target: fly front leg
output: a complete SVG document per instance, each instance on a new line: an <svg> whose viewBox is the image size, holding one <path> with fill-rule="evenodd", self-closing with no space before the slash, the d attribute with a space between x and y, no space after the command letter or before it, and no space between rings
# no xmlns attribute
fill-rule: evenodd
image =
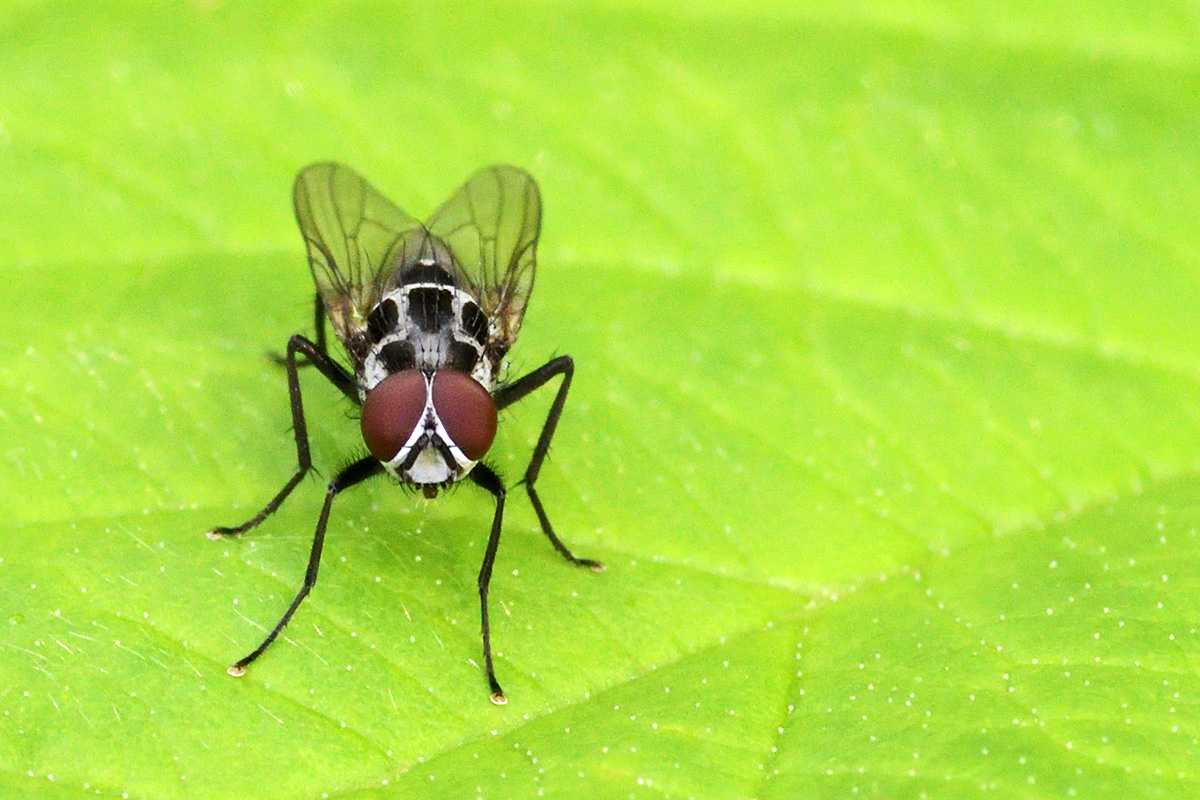
<svg viewBox="0 0 1200 800"><path fill-rule="evenodd" d="M480 597L483 649L486 675L491 692L490 699L494 704L503 705L508 701L495 675L491 648L488 603L488 593L494 564L500 538L506 492L499 476L487 465L479 462L469 474L470 479L477 485L492 493L496 500L496 508L488 542L478 579L478 585Z"/></svg>
<svg viewBox="0 0 1200 800"><path fill-rule="evenodd" d="M241 534L255 527L278 509L311 468L311 460L297 367L297 354L302 355L341 391L357 403L358 399L354 379L348 372L325 354L319 346L302 336L294 335L288 341L285 360L298 464L296 472L276 495L259 513L240 525L233 527L214 527L206 534L212 539Z"/></svg>
<svg viewBox="0 0 1200 800"><path fill-rule="evenodd" d="M568 356L560 356L514 382L499 389L494 398L499 409L512 405L559 375L564 376L544 424L522 482L525 486L531 502L544 533L558 552L570 562L600 572L604 571L604 565L598 561L576 557L556 535L536 491L535 485L562 412L573 375L573 360Z"/></svg>
<svg viewBox="0 0 1200 800"><path fill-rule="evenodd" d="M256 649L229 667L227 671L234 676L242 676L247 666L258 658L277 637L290 620L298 607L315 585L317 578L327 524L333 500L338 493L383 471L382 465L372 457L365 457L345 468L329 483L324 504L316 527L303 585L279 621Z"/></svg>

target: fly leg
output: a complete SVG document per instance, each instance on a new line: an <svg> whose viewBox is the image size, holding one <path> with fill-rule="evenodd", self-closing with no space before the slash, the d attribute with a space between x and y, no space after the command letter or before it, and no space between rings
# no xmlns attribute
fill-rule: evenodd
<svg viewBox="0 0 1200 800"><path fill-rule="evenodd" d="M357 403L358 399L353 377L321 350L319 345L298 334L289 339L286 352L285 365L287 370L289 393L298 463L296 472L276 495L259 513L240 525L233 527L215 527L209 530L207 535L212 539L240 534L255 527L277 510L311 468L311 460L297 367L297 354L303 356L340 390Z"/></svg>
<svg viewBox="0 0 1200 800"><path fill-rule="evenodd" d="M326 333L326 324L327 316L324 304L319 294L314 294L314 322L315 338L314 347L323 355L328 357ZM286 365L286 356L282 356L274 351L267 354L271 360L280 365ZM301 361L300 366L308 366L313 363L309 360Z"/></svg>
<svg viewBox="0 0 1200 800"><path fill-rule="evenodd" d="M257 648L228 668L229 675L240 676L244 674L246 666L256 660L277 637L290 620L298 607L316 583L328 519L334 497L340 492L381 472L383 467L375 458L368 456L350 465L337 474L328 485L325 501L317 524L303 585L279 621Z"/></svg>
<svg viewBox="0 0 1200 800"><path fill-rule="evenodd" d="M559 356L541 367L498 390L494 397L498 408L503 409L522 399L557 376L562 374L563 378L552 404L522 481L525 487L544 533L556 550L571 563L600 572L604 571L604 565L598 561L576 557L555 533L537 493L535 485L563 409L572 378L574 366L570 356Z"/></svg>
<svg viewBox="0 0 1200 800"><path fill-rule="evenodd" d="M478 585L480 597L483 649L486 675L491 692L490 699L494 704L503 705L508 701L495 676L490 638L488 603L488 594L492 573L500 538L506 491L500 478L491 468L479 462L469 474L470 479L479 486L492 493L496 500L496 509L487 546L478 579Z"/></svg>

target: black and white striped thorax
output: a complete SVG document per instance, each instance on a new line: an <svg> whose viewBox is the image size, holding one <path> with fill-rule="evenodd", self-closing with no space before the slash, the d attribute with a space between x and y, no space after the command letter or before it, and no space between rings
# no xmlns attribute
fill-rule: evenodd
<svg viewBox="0 0 1200 800"><path fill-rule="evenodd" d="M500 354L488 351L489 322L473 295L457 285L453 276L433 261L415 265L400 276L398 287L386 293L367 316L366 335L369 347L357 377L360 397L365 400L368 393L386 377L397 372L414 369L429 372L446 369L454 369L469 375L490 391L498 378Z"/></svg>

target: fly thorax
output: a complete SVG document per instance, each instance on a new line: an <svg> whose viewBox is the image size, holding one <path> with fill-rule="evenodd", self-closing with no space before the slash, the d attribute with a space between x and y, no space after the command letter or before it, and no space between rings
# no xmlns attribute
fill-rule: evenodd
<svg viewBox="0 0 1200 800"><path fill-rule="evenodd" d="M360 395L363 399L378 383L391 374L414 369L429 372L448 369L468 374L489 390L494 381L496 365L484 353L489 334L488 323L479 305L471 295L451 284L434 282L405 283L385 294L368 315L366 330L370 346L360 372Z"/></svg>

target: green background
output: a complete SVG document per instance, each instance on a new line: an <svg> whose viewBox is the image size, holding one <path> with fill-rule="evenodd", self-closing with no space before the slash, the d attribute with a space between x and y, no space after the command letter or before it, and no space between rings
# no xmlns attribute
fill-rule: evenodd
<svg viewBox="0 0 1200 800"><path fill-rule="evenodd" d="M0 17L0 796L43 798L428 798L1176 797L1197 793L1200 464L1200 115L1200 9L1193 3L757 3L297 3L278 8L221 2L122 3L4 3ZM513 361L518 372L570 352L579 371L541 488L561 536L580 554L607 562L603 576L570 568L546 544L525 499L514 492L492 590L499 674L511 702L492 706L479 667L476 576L490 518L489 497L469 488L429 503L378 480L337 500L320 583L280 642L240 680L224 668L256 643L299 584L323 484L307 480L278 515L249 537L214 544L202 532L246 518L280 486L295 464L283 373L264 356L310 324L311 283L290 211L290 182L301 165L326 158L349 162L411 213L426 215L479 165L507 160L537 175L546 205L538 282ZM362 450L351 406L305 376L315 463L325 478ZM521 473L550 394L506 413L493 458L510 480Z"/></svg>

